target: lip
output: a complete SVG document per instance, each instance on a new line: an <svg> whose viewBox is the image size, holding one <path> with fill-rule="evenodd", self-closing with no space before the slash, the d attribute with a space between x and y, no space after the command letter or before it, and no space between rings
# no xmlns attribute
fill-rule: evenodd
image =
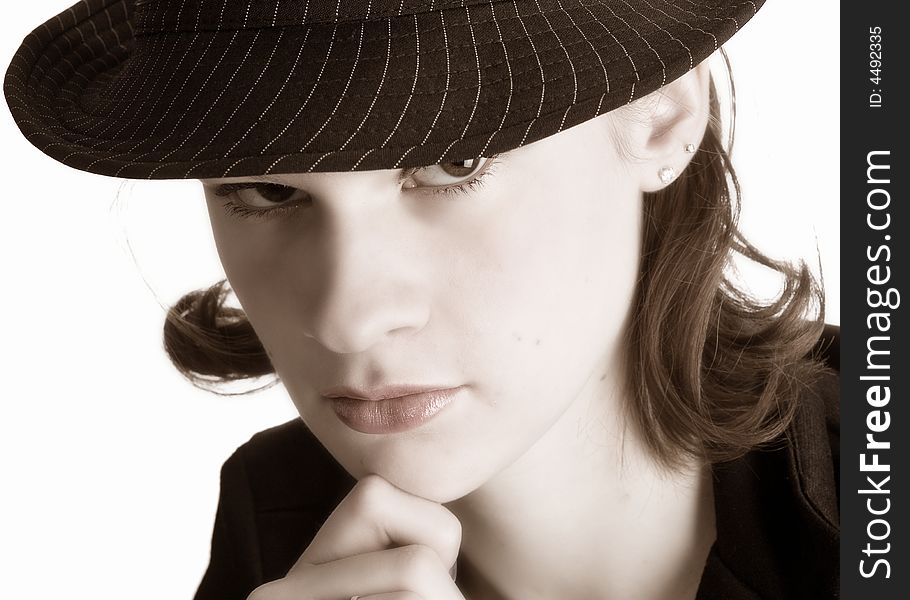
<svg viewBox="0 0 910 600"><path fill-rule="evenodd" d="M347 387L335 388L323 392L322 396L331 402L333 409L341 421L356 431L371 434L394 433L405 431L419 426L428 421L454 400L464 386L446 388L442 387L412 386L403 385L378 388L366 392Z"/></svg>

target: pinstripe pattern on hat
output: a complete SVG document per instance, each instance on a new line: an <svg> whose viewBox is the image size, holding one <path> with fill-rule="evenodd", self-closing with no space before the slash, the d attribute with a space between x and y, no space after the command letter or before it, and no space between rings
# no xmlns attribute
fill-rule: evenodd
<svg viewBox="0 0 910 600"><path fill-rule="evenodd" d="M224 177L294 172L366 170L421 166L500 153L539 140L630 102L678 78L712 53L756 12L761 0L85 0L43 24L26 37L7 71L4 89L13 116L28 140L51 157L73 167L104 175L159 179Z"/></svg>

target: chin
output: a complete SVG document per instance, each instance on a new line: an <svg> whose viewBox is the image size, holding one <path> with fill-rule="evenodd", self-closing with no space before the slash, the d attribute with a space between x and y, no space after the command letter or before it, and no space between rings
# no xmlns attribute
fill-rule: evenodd
<svg viewBox="0 0 910 600"><path fill-rule="evenodd" d="M397 478L389 480L392 484L412 494L440 504L449 503L461 499L478 487L471 482L454 477L450 477L443 474L428 474L424 473L416 476L406 475L400 482Z"/></svg>
<svg viewBox="0 0 910 600"><path fill-rule="evenodd" d="M342 467L353 477L359 480L370 474L376 474L395 486L409 493L437 503L445 503L457 500L473 492L494 475L497 461L493 458L502 448L490 444L478 430L476 423L477 415L466 409L469 404L462 402L448 408L442 418L411 431L393 434L369 435L354 432L341 422L332 411L324 406L319 406L319 410L304 411L297 407L304 420L322 444Z"/></svg>
<svg viewBox="0 0 910 600"><path fill-rule="evenodd" d="M435 462L428 452L424 453L416 452L412 449L406 457L395 456L396 452L382 453L366 451L357 462L353 470L346 465L347 470L358 480L369 474L378 475L396 487L416 496L438 503L448 503L459 499L469 494L483 483L485 474L478 471L476 465L451 463L440 460ZM423 460L413 460L422 454Z"/></svg>

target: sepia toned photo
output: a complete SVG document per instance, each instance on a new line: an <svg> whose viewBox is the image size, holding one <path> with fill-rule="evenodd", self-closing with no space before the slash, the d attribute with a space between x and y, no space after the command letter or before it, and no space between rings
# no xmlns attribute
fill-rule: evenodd
<svg viewBox="0 0 910 600"><path fill-rule="evenodd" d="M829 599L839 598L839 346L837 18L819 1L663 0L177 0L35 0L4 24L3 164L9 193L3 224L4 313L9 317L3 408L5 586L18 598L193 598L197 600L686 600ZM786 35L815 18L804 56L813 73L795 68Z"/></svg>

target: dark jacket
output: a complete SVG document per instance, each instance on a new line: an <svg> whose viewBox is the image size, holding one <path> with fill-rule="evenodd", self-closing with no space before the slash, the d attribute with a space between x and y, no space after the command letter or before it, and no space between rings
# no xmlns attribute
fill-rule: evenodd
<svg viewBox="0 0 910 600"><path fill-rule="evenodd" d="M839 385L836 373L829 373L803 394L796 418L788 431L789 443L777 449L751 452L741 459L713 466L717 537L705 564L697 600L825 599L838 598L839 576L838 475ZM198 600L244 600L257 585L283 577L311 541L325 520L356 482L298 419L256 434L226 461L221 472L221 488L212 541L211 561L194 599ZM828 326L815 351L832 367L839 370L839 329Z"/></svg>

